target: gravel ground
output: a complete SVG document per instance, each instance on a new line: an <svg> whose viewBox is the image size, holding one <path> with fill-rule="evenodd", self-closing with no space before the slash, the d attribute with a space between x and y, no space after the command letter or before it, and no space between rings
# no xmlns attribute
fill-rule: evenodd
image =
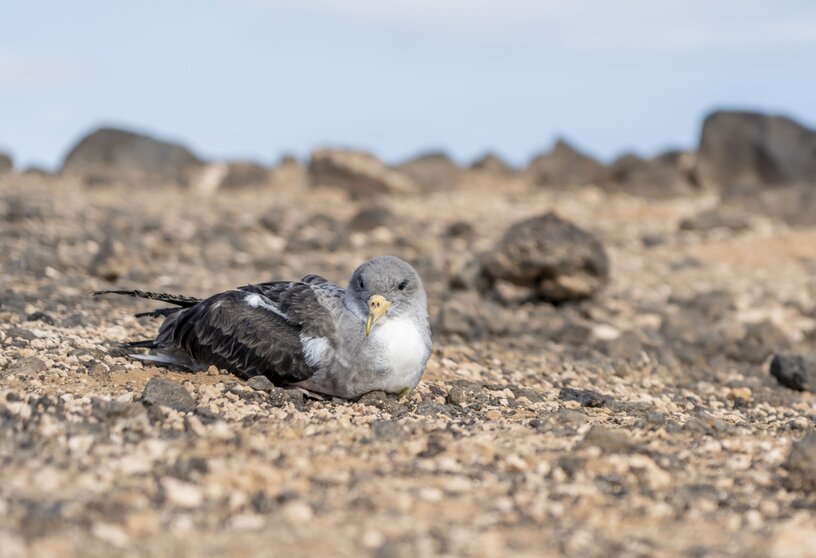
<svg viewBox="0 0 816 558"><path fill-rule="evenodd" d="M309 190L291 176L265 189L238 190L200 198L173 188L87 187L67 179L32 176L0 177L0 503L0 557L25 556L439 556L810 556L816 546L816 462L803 458L791 467L790 448L816 424L816 394L783 388L767 371L771 352L812 352L816 335L816 229L791 229L755 214L733 227L679 225L718 204L711 196L652 201L588 188L560 191L535 190L520 180L470 173L455 191L431 195L352 200L332 189ZM119 342L151 336L158 322L131 316L150 302L90 297L92 290L123 286L200 296L243 284L316 272L342 283L363 259L388 252L413 262L427 283L435 337L434 352L421 386L402 400L374 392L355 402L314 400L255 380L247 383L216 369L193 374L150 366L128 359ZM596 298L573 304L510 303L454 285L470 258L491 248L511 223L552 210L599 236L610 256L611 282ZM374 204L385 209L354 216Z"/></svg>

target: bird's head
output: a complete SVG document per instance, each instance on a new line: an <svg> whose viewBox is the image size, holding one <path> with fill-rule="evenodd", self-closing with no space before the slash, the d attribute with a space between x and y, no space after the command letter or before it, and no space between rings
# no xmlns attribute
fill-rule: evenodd
<svg viewBox="0 0 816 558"><path fill-rule="evenodd" d="M410 264L394 256L380 256L367 261L360 265L353 274L346 293L352 298L351 302L359 309L363 309L366 316L366 335L370 334L373 327L377 324L398 316L412 313L421 316L427 314L427 300L420 277Z"/></svg>

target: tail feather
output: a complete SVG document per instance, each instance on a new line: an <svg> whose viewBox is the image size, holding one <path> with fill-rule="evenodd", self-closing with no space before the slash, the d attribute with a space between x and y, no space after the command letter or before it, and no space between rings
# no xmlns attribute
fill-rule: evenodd
<svg viewBox="0 0 816 558"><path fill-rule="evenodd" d="M192 306L202 301L202 299L187 296L164 293L160 293L137 290L104 290L100 291L95 291L92 295L97 296L108 294L115 294L159 301L183 307L187 307Z"/></svg>
<svg viewBox="0 0 816 558"><path fill-rule="evenodd" d="M154 339L149 339L145 340L125 342L125 345L130 347L147 348L157 348L157 346Z"/></svg>
<svg viewBox="0 0 816 558"><path fill-rule="evenodd" d="M149 311L141 312L134 315L136 318L145 317L165 317L177 312L183 310L183 308L175 307L171 307L167 308L161 308Z"/></svg>

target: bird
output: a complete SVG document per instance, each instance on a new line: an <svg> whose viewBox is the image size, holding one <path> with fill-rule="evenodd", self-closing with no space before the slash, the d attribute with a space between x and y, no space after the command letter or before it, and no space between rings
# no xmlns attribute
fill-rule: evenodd
<svg viewBox="0 0 816 558"><path fill-rule="evenodd" d="M213 365L245 379L263 374L276 386L300 389L319 398L323 396L354 399L375 390L404 396L418 385L431 355L432 339L428 317L427 296L419 275L410 264L394 256L379 256L366 261L355 269L345 289L318 275L306 275L299 281L273 281L247 285L213 295L206 299L137 290L99 290L93 295L116 294L154 300L173 305L136 315L165 318L154 338L126 343L129 347L150 349L149 354L131 354L136 359L198 371Z"/></svg>

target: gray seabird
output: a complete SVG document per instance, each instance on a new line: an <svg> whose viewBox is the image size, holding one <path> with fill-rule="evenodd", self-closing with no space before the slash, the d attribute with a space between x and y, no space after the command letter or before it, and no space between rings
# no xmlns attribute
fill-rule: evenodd
<svg viewBox="0 0 816 558"><path fill-rule="evenodd" d="M365 262L356 269L346 290L317 275L307 275L297 282L278 281L249 285L214 295L206 299L140 291L101 291L95 294L123 294L165 302L175 305L139 315L165 316L155 339L128 343L134 347L150 348L150 355L131 355L141 359L199 370L214 365L245 379L263 374L276 385L295 387L321 394L351 399L374 390L400 394L412 390L419 382L431 353L431 338L427 309L427 298L420 277L409 264L393 256L380 256Z"/></svg>

